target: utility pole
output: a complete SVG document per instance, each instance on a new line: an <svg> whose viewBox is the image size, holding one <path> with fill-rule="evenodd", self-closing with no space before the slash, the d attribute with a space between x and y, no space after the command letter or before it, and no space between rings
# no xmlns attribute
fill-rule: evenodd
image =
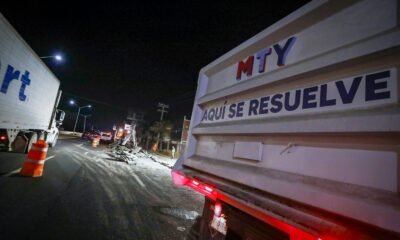
<svg viewBox="0 0 400 240"><path fill-rule="evenodd" d="M76 128L79 116L80 116L80 110L83 108L89 108L93 107L91 105L83 106L82 107L78 106L74 100L70 100L70 105L76 105L78 107L78 111L75 123L73 132L75 133Z"/></svg>
<svg viewBox="0 0 400 240"><path fill-rule="evenodd" d="M163 116L165 111L166 114L167 113L169 113L164 109L168 109L169 107L170 106L162 103L158 103L158 107L162 109L158 109L157 111L161 112L160 122L162 122Z"/></svg>
<svg viewBox="0 0 400 240"><path fill-rule="evenodd" d="M84 121L83 132L85 132L86 123L86 119L87 117L91 117L93 115L84 115L82 114L80 115L84 117Z"/></svg>
<svg viewBox="0 0 400 240"><path fill-rule="evenodd" d="M158 105L159 109L157 111L161 112L160 120L160 124L159 126L161 127L162 122L164 114L165 113L169 113L164 109L168 109L169 107L170 106L162 103L158 103ZM160 131L159 131L157 137L157 145L158 147L160 140L159 142L160 136ZM160 130L162 129L158 129Z"/></svg>

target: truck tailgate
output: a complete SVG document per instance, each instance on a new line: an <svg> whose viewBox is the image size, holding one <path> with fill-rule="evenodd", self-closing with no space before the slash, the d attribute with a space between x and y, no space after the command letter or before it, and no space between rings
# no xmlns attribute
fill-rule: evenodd
<svg viewBox="0 0 400 240"><path fill-rule="evenodd" d="M201 177L203 173L298 203L396 232L400 232L400 166L399 162L400 142L399 82L400 50L399 11L398 1L314 1L258 34L202 69L199 76L198 88L191 121L189 145L184 157L180 159L184 170L194 176Z"/></svg>

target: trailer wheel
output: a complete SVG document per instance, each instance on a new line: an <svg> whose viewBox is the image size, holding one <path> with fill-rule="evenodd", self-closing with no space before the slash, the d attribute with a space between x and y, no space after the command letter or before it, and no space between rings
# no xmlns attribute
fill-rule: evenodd
<svg viewBox="0 0 400 240"><path fill-rule="evenodd" d="M36 132L33 132L29 134L28 137L29 138L25 151L25 153L29 153L29 152L31 149L33 143L37 142L38 136Z"/></svg>

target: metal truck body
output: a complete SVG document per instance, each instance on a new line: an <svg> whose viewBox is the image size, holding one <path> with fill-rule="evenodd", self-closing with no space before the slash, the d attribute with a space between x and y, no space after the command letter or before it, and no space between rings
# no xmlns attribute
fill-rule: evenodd
<svg viewBox="0 0 400 240"><path fill-rule="evenodd" d="M172 175L176 184L188 186L209 197L204 208L201 238L206 239L210 237L206 232L216 220L208 213L214 202L222 202L222 211L237 211L246 216L244 221L235 221L241 214L226 215L227 230L244 238L258 239L251 234L258 231L261 240L268 236L268 227L281 231L275 239L399 239L400 229L400 169L399 159L400 133L399 82L400 50L400 1L392 0L334 1L313 1L274 24L200 70L196 96L191 120L188 149L175 165ZM265 223L261 228L256 223L241 229L240 225L255 220ZM236 226L230 228L230 221Z"/></svg>
<svg viewBox="0 0 400 240"><path fill-rule="evenodd" d="M55 118L56 114L56 108L61 95L61 90L59 92L60 82L16 31L0 13L0 110L0 129L7 134L8 142L3 148L11 150L14 142L18 137L23 138L30 144L40 136L45 137L50 145L55 145L58 134Z"/></svg>

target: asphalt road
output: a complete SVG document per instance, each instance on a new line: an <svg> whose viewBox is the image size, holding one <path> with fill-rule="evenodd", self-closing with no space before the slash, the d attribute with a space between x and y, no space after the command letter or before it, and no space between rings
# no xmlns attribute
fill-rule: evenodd
<svg viewBox="0 0 400 240"><path fill-rule="evenodd" d="M127 164L114 159L108 155L108 149L104 147L92 148L87 142L77 139L67 139L59 141L57 146L49 151L43 176L39 178L19 177L18 170L22 165L26 155L14 153L0 153L0 239L144 239L187 239L191 228L195 222L195 218L202 213L203 197L189 189L175 186L171 183L170 169L160 164L147 159L139 159L133 164Z"/></svg>

